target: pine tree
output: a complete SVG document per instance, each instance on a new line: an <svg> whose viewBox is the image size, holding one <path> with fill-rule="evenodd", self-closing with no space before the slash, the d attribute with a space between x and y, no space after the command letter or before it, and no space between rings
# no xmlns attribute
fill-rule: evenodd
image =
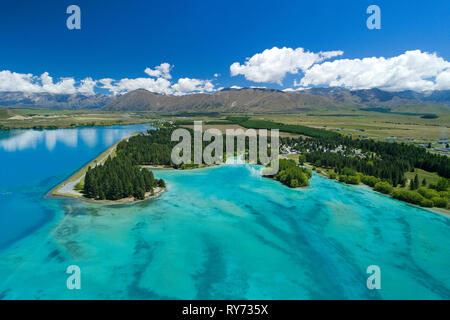
<svg viewBox="0 0 450 320"><path fill-rule="evenodd" d="M419 181L418 174L416 174L414 180L414 189L418 189L419 187Z"/></svg>
<svg viewBox="0 0 450 320"><path fill-rule="evenodd" d="M402 179L401 182L401 187L403 187L403 189L406 185L406 179Z"/></svg>
<svg viewBox="0 0 450 320"><path fill-rule="evenodd" d="M134 195L135 198L141 200L145 199L145 195L144 190L140 187L139 186L136 190L135 194Z"/></svg>
<svg viewBox="0 0 450 320"><path fill-rule="evenodd" d="M414 190L418 189L419 185L419 183L418 174L416 174L413 180L410 181L410 190Z"/></svg>

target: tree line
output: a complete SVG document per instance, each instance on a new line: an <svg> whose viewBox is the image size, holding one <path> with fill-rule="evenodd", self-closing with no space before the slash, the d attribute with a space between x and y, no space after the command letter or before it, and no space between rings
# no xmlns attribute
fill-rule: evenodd
<svg viewBox="0 0 450 320"><path fill-rule="evenodd" d="M231 122L239 125L246 128L261 129L278 129L283 132L287 132L309 136L315 138L336 138L340 136L340 134L332 131L293 124L284 124L266 120L251 120L247 117L228 117L227 120Z"/></svg>
<svg viewBox="0 0 450 320"><path fill-rule="evenodd" d="M153 193L153 189L157 187L165 188L165 182L161 179L155 179L153 173L147 169L142 169L135 165L130 157L123 153L119 153L113 158L109 157L103 165L99 165L93 168L88 168L85 176L83 192L86 197L94 199L105 200L118 200L124 198L133 197L140 200L144 199L147 192Z"/></svg>
<svg viewBox="0 0 450 320"><path fill-rule="evenodd" d="M339 137L327 138L323 137L319 138L290 138L292 137L281 138L281 145L288 145L305 154L308 162L321 166L338 168L336 169L340 170L345 167L349 167L365 174L372 175L388 180L394 185L401 184L404 180L404 173L410 171L416 168L431 172L436 172L440 177L450 178L450 159L444 155L433 154L422 148L409 144L392 142L375 141L371 139L354 139L340 135ZM359 150L364 156L355 156L355 150ZM336 151L337 148L342 150ZM330 152L332 150L337 152Z"/></svg>

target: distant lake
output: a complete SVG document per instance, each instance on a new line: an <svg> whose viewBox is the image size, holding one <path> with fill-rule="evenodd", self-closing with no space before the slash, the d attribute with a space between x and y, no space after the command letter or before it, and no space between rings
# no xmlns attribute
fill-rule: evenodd
<svg viewBox="0 0 450 320"><path fill-rule="evenodd" d="M188 171L154 170L155 177L166 179L168 190L158 198L131 205L101 206L70 199L45 199L45 193L121 138L149 127L138 125L52 130L22 130L1 133L0 142L0 278L0 299L347 299L450 299L450 245L450 219L398 201L364 188L346 185L314 174L309 189L290 189L275 181L260 177L258 166L244 165L229 165ZM81 268L82 290L67 290L65 268L74 264ZM368 290L366 268L377 264L381 270L381 290Z"/></svg>

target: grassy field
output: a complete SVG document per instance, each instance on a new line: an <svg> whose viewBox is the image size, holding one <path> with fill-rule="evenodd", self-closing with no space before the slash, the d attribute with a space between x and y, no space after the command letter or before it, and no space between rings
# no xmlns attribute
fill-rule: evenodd
<svg viewBox="0 0 450 320"><path fill-rule="evenodd" d="M450 115L446 114L441 114L438 118L432 119L425 119L418 115L384 113L355 110L354 111L312 112L293 114L269 114L247 115L252 120L267 120L287 124L295 124L335 131L347 136L358 138L368 138L381 141L401 142L426 145L431 144L432 148L441 148L445 147L447 142L442 142L442 139L450 138ZM187 121L202 120L210 126L226 127L226 124L218 124L224 122L227 115L222 115L214 118L210 117L173 117L169 119L186 122Z"/></svg>
<svg viewBox="0 0 450 320"><path fill-rule="evenodd" d="M352 111L345 110L341 111L308 112L293 114L249 114L250 120L267 120L287 124L295 124L335 131L341 134L359 138L369 138L384 141L393 141L428 145L430 142L433 147L445 147L445 143L439 144L441 138L450 138L450 115L442 114L436 119L425 119L417 115L407 115L356 110ZM202 114L187 116L183 114L177 116L163 115L158 116L152 113L138 112L114 112L94 110L58 110L36 109L12 109L0 108L0 128L38 128L69 127L95 125L127 124L148 122L155 119L174 120L191 123L195 120L203 120L203 128L217 127L222 130L228 128L236 128L237 126L230 123L225 119L228 114L210 114L206 116Z"/></svg>
<svg viewBox="0 0 450 320"><path fill-rule="evenodd" d="M314 112L291 114L259 114L247 115L252 120L267 120L287 124L296 124L319 128L324 128L328 130L337 130L342 134L360 137L366 136L378 140L386 140L386 138L393 137L400 141L410 138L420 141L433 141L442 138L446 138L450 136L450 114L441 114L437 119L425 119L418 115L408 115L354 110L356 111L326 112ZM226 115L214 117L171 117L170 119L185 121L203 120L204 122L208 122L212 125L225 121Z"/></svg>
<svg viewBox="0 0 450 320"><path fill-rule="evenodd" d="M130 112L109 112L97 110L61 110L39 109L14 109L0 108L0 128L6 129L25 128L64 128L82 126L92 126L122 124L132 124L148 122L157 118L151 114L145 114Z"/></svg>
<svg viewBox="0 0 450 320"><path fill-rule="evenodd" d="M346 113L314 113L295 115L267 115L260 117L254 117L283 123L300 124L313 127L322 128L326 128L330 130L340 130L339 133L355 136L367 136L371 138L384 140L389 137L396 137L400 141L408 138L412 138L424 141L429 141L449 137L450 115L441 115L435 119L424 119L418 116L391 114L387 114L375 112L367 112L359 111L354 113L350 112Z"/></svg>
<svg viewBox="0 0 450 320"><path fill-rule="evenodd" d="M409 180L413 180L416 174L418 175L420 186L422 186L422 181L425 177L427 184L427 185L431 183L436 184L439 179L439 177L437 173L433 173L418 169L416 167L414 172L409 172L405 173L405 177Z"/></svg>

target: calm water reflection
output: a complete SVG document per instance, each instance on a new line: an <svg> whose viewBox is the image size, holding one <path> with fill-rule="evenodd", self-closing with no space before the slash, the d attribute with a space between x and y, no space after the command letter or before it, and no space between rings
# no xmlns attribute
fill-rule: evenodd
<svg viewBox="0 0 450 320"><path fill-rule="evenodd" d="M151 128L147 125L130 125L128 126L94 127L66 129L38 130L13 130L0 132L0 164L2 168L0 172L0 248L5 246L31 232L54 216L41 200L45 193L57 184L62 181L87 162L94 158L108 147L123 138Z"/></svg>

